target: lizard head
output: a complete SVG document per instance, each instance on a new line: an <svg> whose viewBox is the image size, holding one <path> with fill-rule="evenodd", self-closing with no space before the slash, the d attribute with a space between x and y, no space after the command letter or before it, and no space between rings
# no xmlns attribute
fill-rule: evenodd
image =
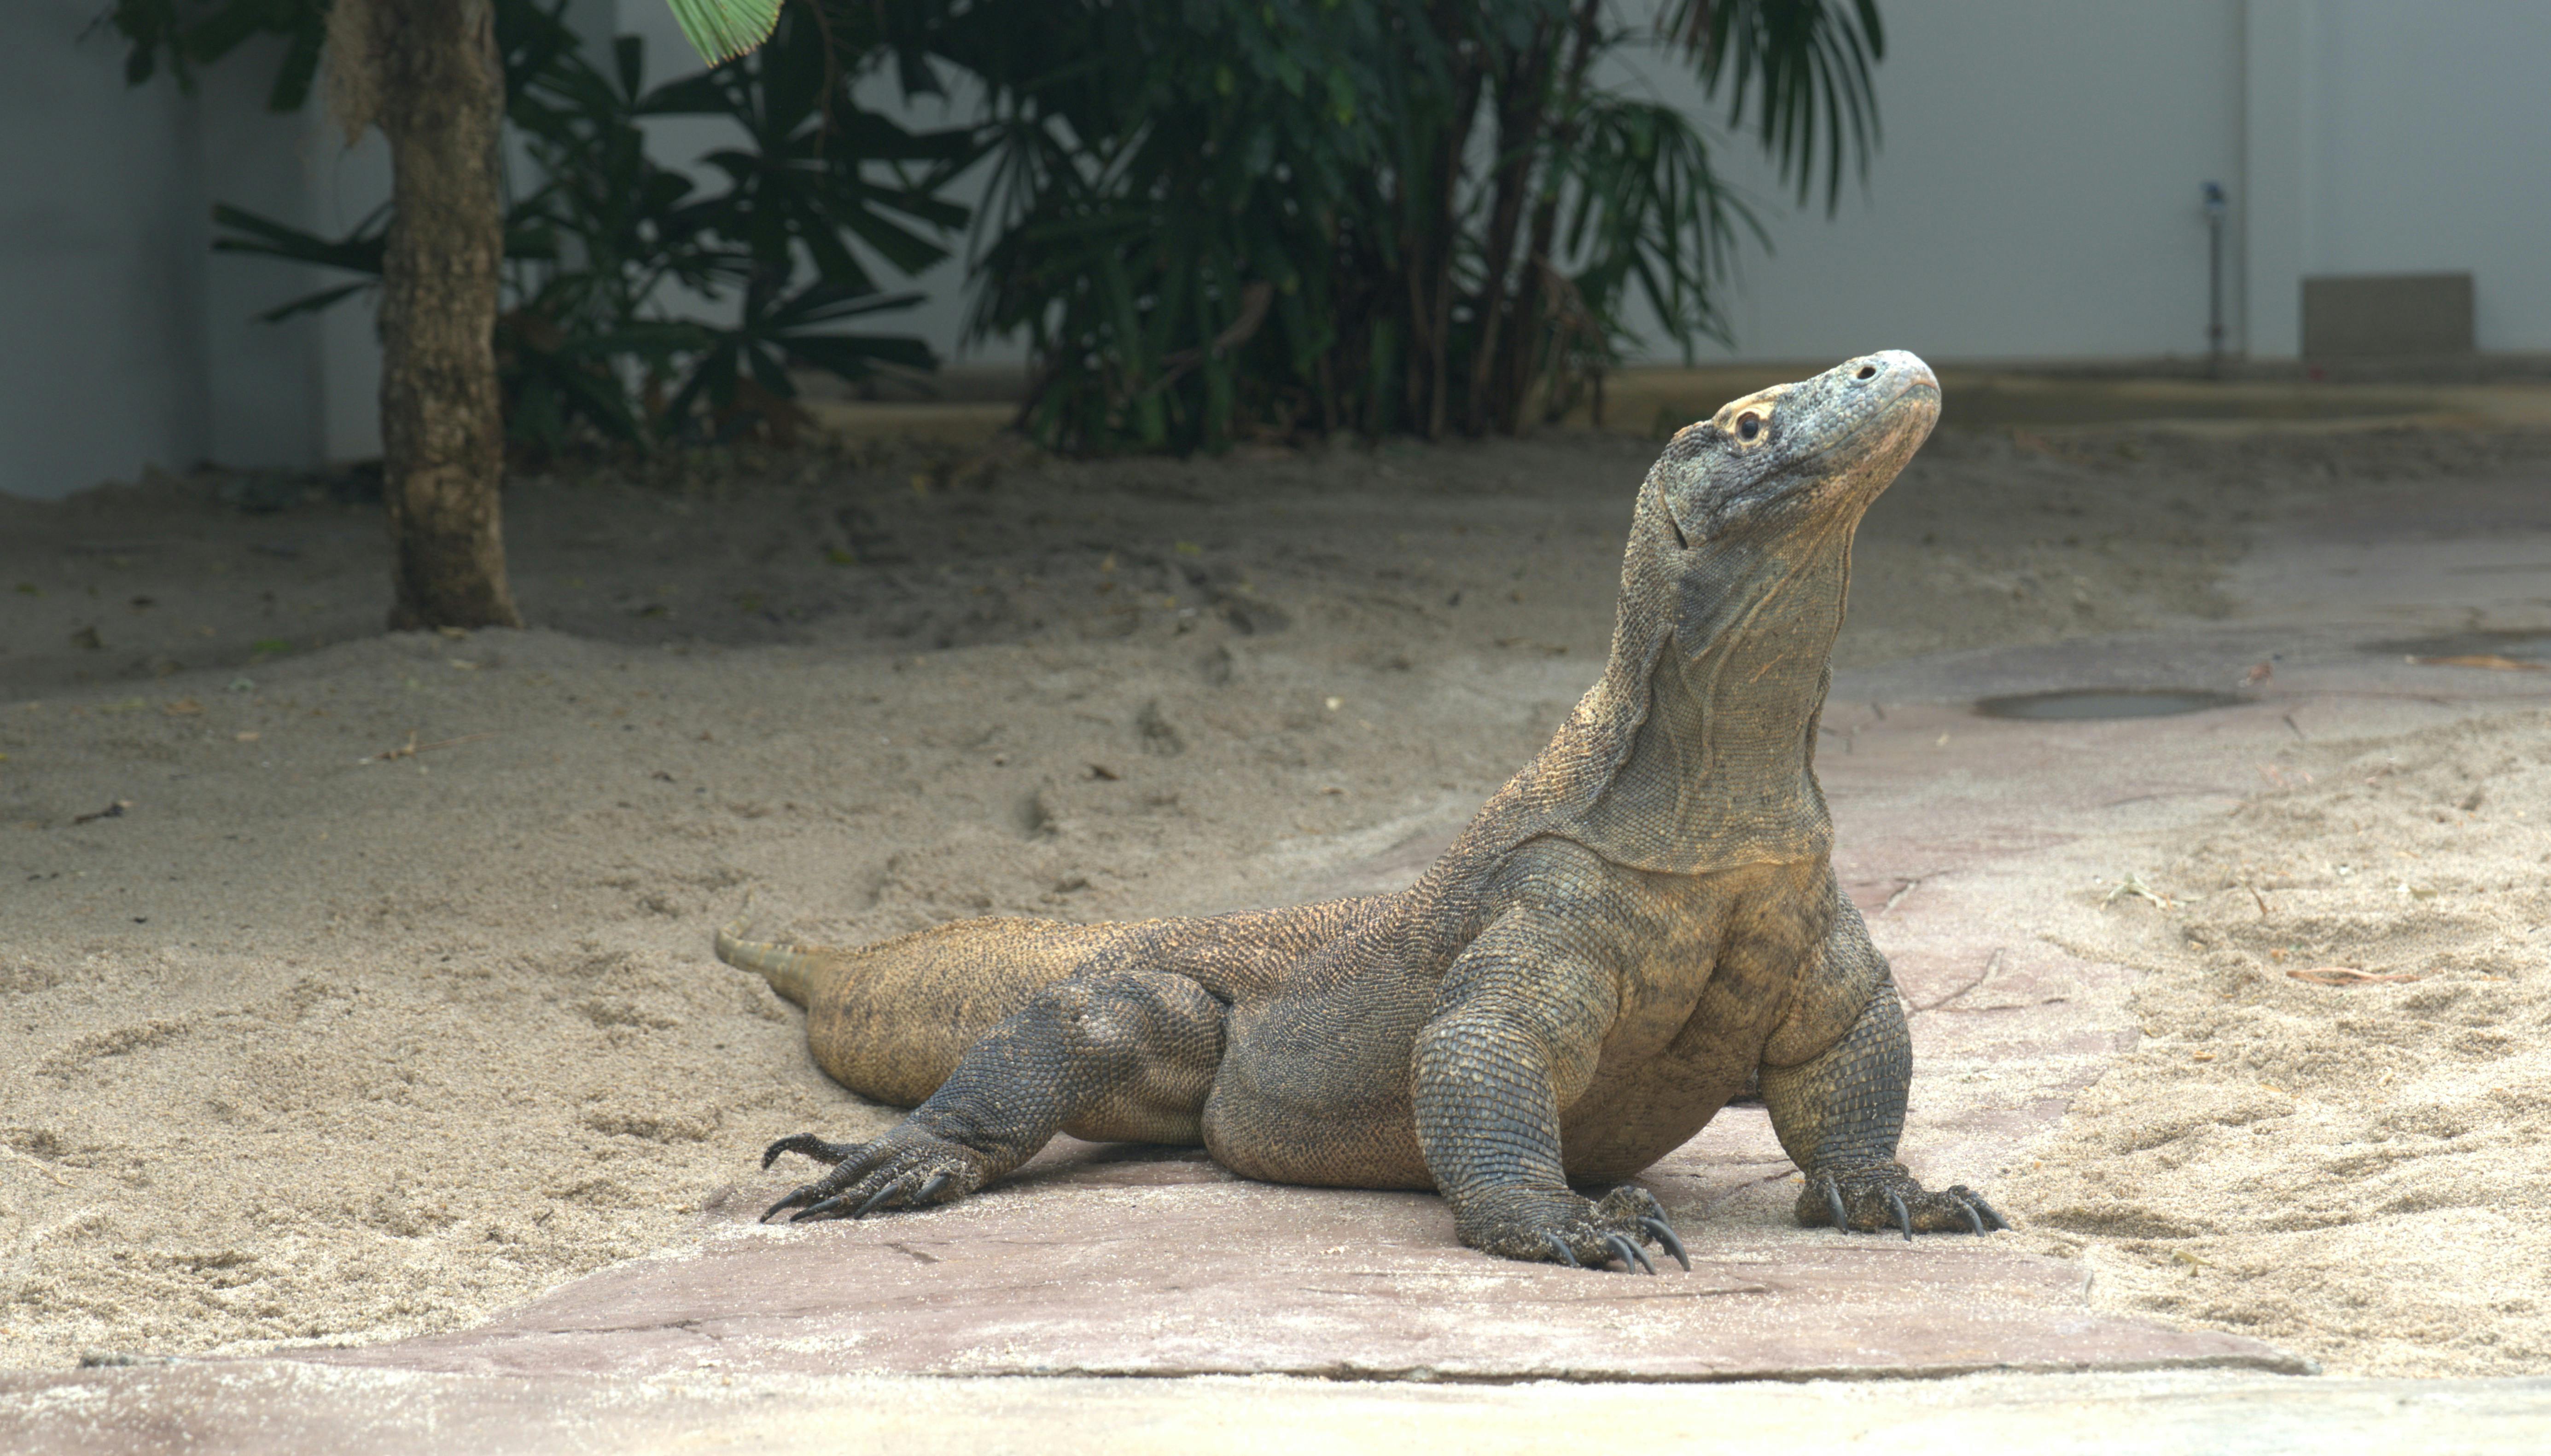
<svg viewBox="0 0 2551 1456"><path fill-rule="evenodd" d="M1767 388L1724 405L1712 418L1677 433L1649 478L1668 533L1684 551L1750 536L1758 540L1837 528L1848 532L1929 434L1939 412L1939 383L1926 362L1906 351L1886 351L1854 358L1810 379Z"/></svg>
<svg viewBox="0 0 2551 1456"><path fill-rule="evenodd" d="M1679 431L1650 472L1639 499L1624 592L1666 610L1663 621L1689 653L1698 653L1736 625L1807 636L1838 630L1852 535L1862 516L1926 438L1939 415L1939 385L1931 367L1909 351L1888 351L1859 356L1807 380L1768 388L1728 403L1711 418ZM1788 595L1796 606L1765 617L1760 610L1775 595ZM1812 607L1802 593L1831 603Z"/></svg>
<svg viewBox="0 0 2551 1456"><path fill-rule="evenodd" d="M1811 379L1752 393L1677 434L1646 478L1634 514L1612 648L1603 680L1584 698L1553 747L1587 755L1550 783L1582 799L1570 832L1616 863L1681 874L1708 864L1829 853L1831 826L1811 774L1818 720L1830 680L1829 659L1847 605L1852 540L1861 517L1927 437L1939 414L1938 379L1915 354L1891 350L1854 358Z"/></svg>

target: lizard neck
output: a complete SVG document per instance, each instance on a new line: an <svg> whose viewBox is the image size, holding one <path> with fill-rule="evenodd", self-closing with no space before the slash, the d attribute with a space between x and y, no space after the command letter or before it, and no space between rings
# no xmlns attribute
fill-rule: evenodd
<svg viewBox="0 0 2551 1456"><path fill-rule="evenodd" d="M1643 645L1644 676L1619 705L1640 715L1627 751L1582 820L1588 846L1617 864L1672 873L1692 873L1744 863L1813 859L1830 852L1831 825L1812 767L1815 739L1830 676L1829 655L1842 622L1847 594L1850 534L1847 530L1796 554L1735 573L1714 611L1652 627ZM1643 664L1615 661L1613 681L1620 682Z"/></svg>

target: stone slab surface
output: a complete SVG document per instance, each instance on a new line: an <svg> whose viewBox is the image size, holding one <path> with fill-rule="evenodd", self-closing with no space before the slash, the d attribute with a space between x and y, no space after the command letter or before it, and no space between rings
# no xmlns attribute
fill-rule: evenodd
<svg viewBox="0 0 2551 1456"><path fill-rule="evenodd" d="M730 1374L1165 1375L1271 1373L1338 1378L1669 1380L2235 1365L2294 1371L2303 1363L2252 1340L2090 1313L2078 1265L2006 1252L1981 1239L1707 1232L1693 1204L1755 1176L1756 1149L1723 1145L1684 1155L1652 1183L1694 1234L1695 1269L1647 1278L1494 1260L1458 1246L1445 1206L1431 1195L1245 1185L1200 1160L1111 1161L1084 1143L1048 1162L1043 1178L942 1213L776 1230L739 1223L679 1255L615 1266L474 1329L367 1348L298 1355L316 1363L478 1374L654 1376L709 1370Z"/></svg>

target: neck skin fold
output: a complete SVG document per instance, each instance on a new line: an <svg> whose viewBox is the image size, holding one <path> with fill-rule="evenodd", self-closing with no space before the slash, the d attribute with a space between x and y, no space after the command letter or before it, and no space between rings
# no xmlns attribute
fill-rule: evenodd
<svg viewBox="0 0 2551 1456"><path fill-rule="evenodd" d="M1814 744L1829 679L1829 653L1844 618L1853 520L1834 530L1784 539L1777 554L1730 551L1718 570L1686 570L1681 583L1684 599L1645 659L1645 709L1629 750L1582 821L1582 842L1615 864L1686 875L1751 863L1804 861L1830 852L1831 824L1812 769ZM1616 661L1613 667L1636 673L1640 664Z"/></svg>

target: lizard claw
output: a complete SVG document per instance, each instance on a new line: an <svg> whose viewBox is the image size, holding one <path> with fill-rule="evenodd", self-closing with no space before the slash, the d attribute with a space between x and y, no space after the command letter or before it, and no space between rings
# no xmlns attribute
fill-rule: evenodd
<svg viewBox="0 0 2551 1456"><path fill-rule="evenodd" d="M1684 1272L1689 1272L1692 1266L1684 1246L1673 1228L1662 1217L1648 1216L1641 1219L1642 1228L1656 1238L1662 1248L1681 1265Z"/></svg>
<svg viewBox="0 0 2551 1456"><path fill-rule="evenodd" d="M1983 1196L1961 1186L1956 1186L1949 1191L1982 1215L1988 1230L1992 1231L2008 1230L2011 1225Z"/></svg>
<svg viewBox="0 0 2551 1456"><path fill-rule="evenodd" d="M848 1194L836 1194L810 1205L792 1215L789 1221L793 1223L806 1221L838 1213Z"/></svg>
<svg viewBox="0 0 2551 1456"><path fill-rule="evenodd" d="M2006 1225L1982 1198L1961 1185L1938 1191L1926 1190L1898 1164L1883 1163L1820 1170L1811 1174L1794 1210L1798 1222L1811 1225L1830 1222L1839 1231L1898 1230L1909 1242L1918 1232L1984 1233Z"/></svg>
<svg viewBox="0 0 2551 1456"><path fill-rule="evenodd" d="M978 1153L906 1123L867 1143L828 1143L810 1133L775 1140L765 1152L765 1166L783 1152L797 1152L834 1165L820 1178L791 1192L764 1213L763 1222L789 1209L798 1209L790 1223L835 1216L858 1219L886 1207L917 1209L969 1193L982 1182Z"/></svg>
<svg viewBox="0 0 2551 1456"><path fill-rule="evenodd" d="M817 1185L809 1184L793 1190L769 1207L756 1222L766 1223L769 1218L783 1210L815 1197L819 1191Z"/></svg>
<svg viewBox="0 0 2551 1456"><path fill-rule="evenodd" d="M900 1180L890 1181L878 1189L847 1216L854 1220L861 1218L885 1203L901 1191Z"/></svg>
<svg viewBox="0 0 2551 1456"><path fill-rule="evenodd" d="M1603 1235L1606 1244L1621 1261L1624 1273L1633 1273L1642 1270L1653 1277L1657 1272L1653 1264L1648 1259L1643 1249L1619 1233L1607 1232Z"/></svg>
<svg viewBox="0 0 2551 1456"><path fill-rule="evenodd" d="M1654 1241L1689 1270L1690 1260L1651 1191L1623 1184L1593 1202L1567 1190L1509 1192L1458 1224L1466 1244L1502 1257L1567 1265L1573 1268L1656 1275L1659 1267L1643 1245Z"/></svg>

